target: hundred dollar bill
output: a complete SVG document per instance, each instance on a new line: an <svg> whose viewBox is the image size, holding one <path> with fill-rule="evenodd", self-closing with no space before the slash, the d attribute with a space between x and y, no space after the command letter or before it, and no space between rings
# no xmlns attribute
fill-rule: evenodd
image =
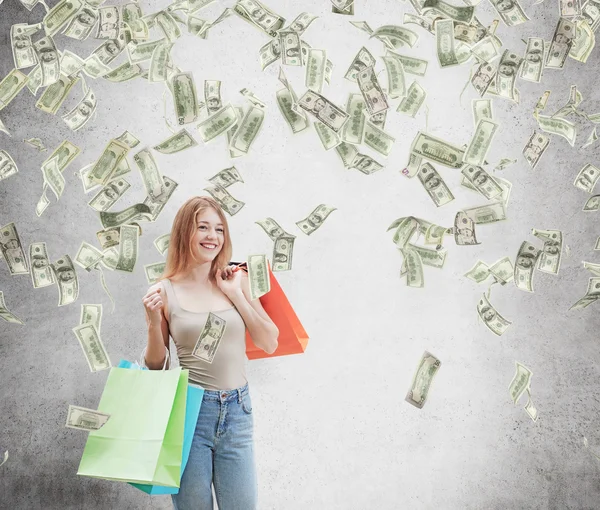
<svg viewBox="0 0 600 510"><path fill-rule="evenodd" d="M70 91L79 80L79 77L71 78L61 73L59 79L54 83L48 86L37 102L35 106L46 113L55 114L66 99Z"/></svg>
<svg viewBox="0 0 600 510"><path fill-rule="evenodd" d="M224 188L218 184L214 184L214 185L203 188L204 190L208 191L219 204L226 212L232 216L236 214L242 209L245 204L244 202L237 200Z"/></svg>
<svg viewBox="0 0 600 510"><path fill-rule="evenodd" d="M370 175L382 169L383 166L368 155L357 152L349 163L348 168L356 169L358 170L366 175ZM336 149L342 145L341 143Z"/></svg>
<svg viewBox="0 0 600 510"><path fill-rule="evenodd" d="M33 43L41 68L41 81L40 86L43 87L47 86L58 80L60 72L60 66L59 53L51 36L47 36Z"/></svg>
<svg viewBox="0 0 600 510"><path fill-rule="evenodd" d="M50 11L45 14L42 22L47 37L48 36L53 36L68 22L75 16L77 15L82 5L81 0L60 0Z"/></svg>
<svg viewBox="0 0 600 510"><path fill-rule="evenodd" d="M405 97L400 102L396 111L406 114L414 118L416 114L426 99L427 93L416 81L413 81L408 90Z"/></svg>
<svg viewBox="0 0 600 510"><path fill-rule="evenodd" d="M537 261L537 269L543 272L554 274L558 274L560 265L563 241L562 231L558 230L540 230L533 228L531 233L545 242Z"/></svg>
<svg viewBox="0 0 600 510"><path fill-rule="evenodd" d="M413 74L419 76L424 76L427 69L428 61L404 55L388 50L387 49L386 55L394 57L400 60L402 64L403 69L405 73Z"/></svg>
<svg viewBox="0 0 600 510"><path fill-rule="evenodd" d="M184 128L181 130L152 148L155 150L164 154L173 154L198 145L197 143L188 131Z"/></svg>
<svg viewBox="0 0 600 510"><path fill-rule="evenodd" d="M259 49L259 58L261 65L261 70L263 70L270 65L281 58L281 45L279 37L276 37L264 45Z"/></svg>
<svg viewBox="0 0 600 510"><path fill-rule="evenodd" d="M488 119L481 119L477 125L473 136L468 146L463 155L463 161L468 164L477 166L482 164L491 146L493 137L499 126L497 123Z"/></svg>
<svg viewBox="0 0 600 510"><path fill-rule="evenodd" d="M514 279L514 268L511 259L507 256L500 259L490 266L489 265L489 270L492 275L503 285L504 285Z"/></svg>
<svg viewBox="0 0 600 510"><path fill-rule="evenodd" d="M454 200L454 196L439 174L431 164L426 161L420 168L417 175L421 183L437 207L442 206Z"/></svg>
<svg viewBox="0 0 600 510"><path fill-rule="evenodd" d="M509 50L505 50L498 65L497 72L493 79L495 82L495 89L492 89L491 84L487 92L495 92L497 96L505 97L518 103L519 101L519 96L518 92L515 88L516 78L523 61L523 58L519 57L514 53L510 52Z"/></svg>
<svg viewBox="0 0 600 510"><path fill-rule="evenodd" d="M12 323L20 324L24 325L25 323L14 314L8 310L8 308L4 300L4 295L3 291L0 291L0 318L7 322Z"/></svg>
<svg viewBox="0 0 600 510"><path fill-rule="evenodd" d="M362 142L366 119L363 111L365 108L365 102L362 94L356 93L350 93L348 99L346 109L349 115L349 119L344 126L341 133L342 138L345 142L355 144L361 144Z"/></svg>
<svg viewBox="0 0 600 510"><path fill-rule="evenodd" d="M532 371L519 362L515 362L516 368L515 374L509 385L509 390L510 396L515 405L516 405L522 394L529 388L532 375Z"/></svg>
<svg viewBox="0 0 600 510"><path fill-rule="evenodd" d="M166 266L166 262L158 262L156 263L147 264L143 266L145 275L147 280L148 284L151 285L157 282L164 272Z"/></svg>
<svg viewBox="0 0 600 510"><path fill-rule="evenodd" d="M282 236L289 238L293 238L296 237L286 231L272 218L268 217L254 222L262 228L272 241L276 241L276 239Z"/></svg>
<svg viewBox="0 0 600 510"><path fill-rule="evenodd" d="M418 34L410 30L397 25L385 25L378 28L370 34L370 38L376 37L380 40L384 38L392 44L396 49L407 45L412 48L419 38Z"/></svg>
<svg viewBox="0 0 600 510"><path fill-rule="evenodd" d="M94 323L84 323L71 328L79 342L89 366L91 372L96 372L108 369L112 367L110 359Z"/></svg>
<svg viewBox="0 0 600 510"><path fill-rule="evenodd" d="M129 150L128 146L114 139L108 143L99 159L96 161L89 174L89 179L93 182L100 184L104 184L108 182L122 159L124 159Z"/></svg>
<svg viewBox="0 0 600 510"><path fill-rule="evenodd" d="M337 133L344 125L350 116L340 108L335 105L323 96L311 90L307 90L301 98L300 96L297 105L315 117Z"/></svg>
<svg viewBox="0 0 600 510"><path fill-rule="evenodd" d="M224 188L226 188L233 184L237 182L244 182L240 173L234 166L227 168L223 169L213 176L207 179L210 183L218 184Z"/></svg>
<svg viewBox="0 0 600 510"><path fill-rule="evenodd" d="M422 409L428 396L433 380L441 365L441 361L435 356L427 351L424 351L413 377L411 385L405 398L406 401L419 409Z"/></svg>
<svg viewBox="0 0 600 510"><path fill-rule="evenodd" d="M115 204L117 200L123 196L124 194L131 186L129 182L123 178L118 179L114 179L103 187L88 203L91 208L97 211L106 211Z"/></svg>
<svg viewBox="0 0 600 510"><path fill-rule="evenodd" d="M77 274L70 256L66 254L55 262L50 264L55 278L58 284L59 292L59 299L58 306L63 306L76 301L79 293L79 287Z"/></svg>
<svg viewBox="0 0 600 510"><path fill-rule="evenodd" d="M496 197L502 193L502 188L482 167L475 165L468 164L462 167L461 172L476 189L478 191L489 200Z"/></svg>
<svg viewBox="0 0 600 510"><path fill-rule="evenodd" d="M12 24L10 31L10 36L13 59L16 69L20 69L29 67L38 64L38 59L32 43L31 37L38 31L32 27L41 28L41 23L31 26L24 23L17 24Z"/></svg>
<svg viewBox="0 0 600 510"><path fill-rule="evenodd" d="M491 99L472 99L472 110L473 116L474 124L475 128L481 119L486 119L493 120L493 114L492 103Z"/></svg>
<svg viewBox="0 0 600 510"><path fill-rule="evenodd" d="M132 273L135 267L139 252L139 230L137 226L133 225L122 225L120 231L119 258L115 270Z"/></svg>
<svg viewBox="0 0 600 510"><path fill-rule="evenodd" d="M66 423L66 427L74 429L91 431L98 430L108 421L111 416L111 414L106 413L95 410L73 405L69 405Z"/></svg>
<svg viewBox="0 0 600 510"><path fill-rule="evenodd" d="M495 335L500 336L505 332L512 323L512 322L504 318L491 304L484 293L477 306L477 311L479 316L487 328L495 334Z"/></svg>
<svg viewBox="0 0 600 510"><path fill-rule="evenodd" d="M53 191L58 201L63 193L66 181L59 168L56 159L52 159L47 163L42 166L42 172L44 179L44 184L48 186Z"/></svg>
<svg viewBox="0 0 600 510"><path fill-rule="evenodd" d="M522 152L529 165L532 169L538 164L539 160L547 148L550 140L548 136L544 135L543 133L539 133L534 130L533 134L532 134Z"/></svg>
<svg viewBox="0 0 600 510"><path fill-rule="evenodd" d="M539 114L537 114L536 117L539 126L543 131L561 136L567 140L573 148L574 144L577 132L575 124L561 117L551 117Z"/></svg>
<svg viewBox="0 0 600 510"><path fill-rule="evenodd" d="M371 122L367 120L364 132L364 143L368 146L380 153L386 156L389 155L395 141L395 138L376 126Z"/></svg>
<svg viewBox="0 0 600 510"><path fill-rule="evenodd" d="M15 223L12 222L0 227L0 250L2 254L2 257L7 263L11 276L22 274L30 274L29 266L22 247Z"/></svg>
<svg viewBox="0 0 600 510"><path fill-rule="evenodd" d="M77 13L75 17L71 19L67 27L61 32L66 36L79 40L83 40L87 38L94 27L99 17L98 11L84 4L84 5Z"/></svg>
<svg viewBox="0 0 600 510"><path fill-rule="evenodd" d="M92 117L96 110L97 103L95 93L90 89L88 89L86 94L80 102L68 113L62 116L63 120L72 131L77 131L87 123Z"/></svg>
<svg viewBox="0 0 600 510"><path fill-rule="evenodd" d="M205 362L212 363L217 352L226 329L227 322L216 314L209 312L208 316L201 333L192 352L192 356Z"/></svg>
<svg viewBox="0 0 600 510"><path fill-rule="evenodd" d="M475 221L468 215L466 211L458 211L455 216L454 223L454 231L455 243L460 246L465 245L473 245L482 244L477 241L475 229Z"/></svg>
<svg viewBox="0 0 600 510"><path fill-rule="evenodd" d="M339 135L332 130L320 121L315 120L313 125L325 150L329 150L339 145L342 141Z"/></svg>
<svg viewBox="0 0 600 510"><path fill-rule="evenodd" d="M276 92L277 103L284 118L294 134L304 130L308 127L308 121L292 109L293 99L288 88L282 88Z"/></svg>
<svg viewBox="0 0 600 510"><path fill-rule="evenodd" d="M319 228L331 213L338 208L324 204L320 204L304 219L295 223L306 235L310 235Z"/></svg>
<svg viewBox="0 0 600 510"><path fill-rule="evenodd" d="M353 82L357 82L357 76L359 72L367 68L375 65L375 59L369 51L363 46L357 53L345 74L344 77L346 79Z"/></svg>
<svg viewBox="0 0 600 510"><path fill-rule="evenodd" d="M535 267L541 252L541 250L525 240L520 247L517 254L514 272L514 277L515 285L520 289L529 292L533 292L533 279Z"/></svg>
<svg viewBox="0 0 600 510"><path fill-rule="evenodd" d="M166 193L154 202L149 196L145 197L143 204L149 208L149 214L143 213L139 218L143 218L149 221L155 221L158 216L168 202L178 186L177 182L167 176L163 176L163 180L165 185ZM104 215L108 213L100 213Z"/></svg>
<svg viewBox="0 0 600 510"><path fill-rule="evenodd" d="M443 18L436 21L434 25L436 37L436 55L441 68L450 67L455 66L459 64L455 51L454 26L453 20L449 18Z"/></svg>
<svg viewBox="0 0 600 510"><path fill-rule="evenodd" d="M500 52L502 45L501 41L495 36L487 35L469 48L471 52L479 61L487 63L493 62L500 54Z"/></svg>
<svg viewBox="0 0 600 510"><path fill-rule="evenodd" d="M227 104L222 108L205 119L197 125L197 128L200 136L205 143L222 134L228 130L238 122L236 112L231 104Z"/></svg>
<svg viewBox="0 0 600 510"><path fill-rule="evenodd" d="M578 173L574 182L574 186L588 193L592 193L595 186L600 176L600 169L591 164L586 164Z"/></svg>
<svg viewBox="0 0 600 510"><path fill-rule="evenodd" d="M255 255L249 255L247 264L249 284L250 296L251 300L254 300L268 293L271 289L268 262L265 254L257 254Z"/></svg>
<svg viewBox="0 0 600 510"><path fill-rule="evenodd" d="M298 15L290 25L285 28L296 31L301 36L304 32L310 25L313 21L320 16L313 15L307 12L303 12Z"/></svg>
<svg viewBox="0 0 600 510"><path fill-rule="evenodd" d="M391 98L406 97L406 82L404 70L401 59L391 54L382 57L385 64L388 78L388 94Z"/></svg>
<svg viewBox="0 0 600 510"><path fill-rule="evenodd" d="M531 393L528 387L527 389L528 399L527 403L524 408L530 418L535 422L536 422L538 416L538 412L531 399Z"/></svg>
<svg viewBox="0 0 600 510"><path fill-rule="evenodd" d="M313 49L312 47L309 51L305 77L305 86L310 89L320 94L322 91L325 72L325 65L327 60L326 55L326 50Z"/></svg>
<svg viewBox="0 0 600 510"><path fill-rule="evenodd" d="M404 257L404 261L403 266L406 266L407 285L414 288L424 288L424 279L423 264L419 252L407 246L403 248L399 248Z"/></svg>
<svg viewBox="0 0 600 510"><path fill-rule="evenodd" d="M437 162L445 166L456 168L461 168L463 164L463 158L464 150L434 136L419 131L415 137L410 148L410 152L417 155Z"/></svg>
<svg viewBox="0 0 600 510"><path fill-rule="evenodd" d="M473 267L462 276L464 276L476 282L476 283L480 283L484 281L488 278L491 273L487 264L480 260L478 260Z"/></svg>
<svg viewBox="0 0 600 510"><path fill-rule="evenodd" d="M29 260L31 268L32 283L34 288L40 288L55 284L56 282L54 275L49 265L49 258L45 242L35 242L30 244L29 249Z"/></svg>
<svg viewBox="0 0 600 510"><path fill-rule="evenodd" d="M0 149L0 181L18 173L18 168L15 162L11 156L5 151Z"/></svg>
<svg viewBox="0 0 600 510"><path fill-rule="evenodd" d="M443 268L447 254L447 250L443 249L433 249L427 248L410 243L406 245L411 249L415 251L419 254L422 264L438 268Z"/></svg>
<svg viewBox="0 0 600 510"><path fill-rule="evenodd" d="M160 39L140 43L136 41L129 42L126 47L127 48L128 60L131 65L138 64L147 60L151 60L156 50L162 46L170 42L164 37Z"/></svg>
<svg viewBox="0 0 600 510"><path fill-rule="evenodd" d="M389 105L387 101L386 96L381 87L377 79L373 65L357 73L357 81L361 92L365 100L367 110L371 116L372 115L388 109Z"/></svg>
<svg viewBox="0 0 600 510"><path fill-rule="evenodd" d="M0 83L0 110L7 106L27 83L30 78L17 69L12 69L9 74L4 77Z"/></svg>
<svg viewBox="0 0 600 510"><path fill-rule="evenodd" d="M600 299L600 277L592 277L589 278L587 290L585 295L572 305L568 310L574 310L586 308L588 306L592 303Z"/></svg>
<svg viewBox="0 0 600 510"><path fill-rule="evenodd" d="M102 251L101 251L92 245L84 241L80 245L80 246L75 257L75 261L78 265L84 269L89 272L93 269L97 267L97 265L103 256Z"/></svg>
<svg viewBox="0 0 600 510"><path fill-rule="evenodd" d="M228 146L230 150L238 155L243 155L248 153L252 144L260 131L264 120L265 113L264 109L253 105L250 105L238 126L236 131L231 138Z"/></svg>
<svg viewBox="0 0 600 510"><path fill-rule="evenodd" d="M489 0L502 19L507 26L515 26L530 20L530 19L524 11L518 0Z"/></svg>
<svg viewBox="0 0 600 510"><path fill-rule="evenodd" d="M527 41L527 46L523 63L520 69L519 77L527 81L539 83L543 74L544 64L544 43L543 38L529 37Z"/></svg>
<svg viewBox="0 0 600 510"><path fill-rule="evenodd" d="M171 234L167 233L162 235L155 239L153 243L156 248L162 256L165 256L169 246L170 238Z"/></svg>
<svg viewBox="0 0 600 510"><path fill-rule="evenodd" d="M178 120L178 124L181 125L196 121L198 116L198 106L196 89L193 77L191 73L178 73L173 76L171 80L175 111Z"/></svg>
<svg viewBox="0 0 600 510"><path fill-rule="evenodd" d="M469 24L472 20L475 8L472 6L454 6L442 0L425 0L422 5L422 14L426 14L428 10L433 10L438 14L459 22L465 23Z"/></svg>
<svg viewBox="0 0 600 510"><path fill-rule="evenodd" d="M129 223L134 220L142 218L152 220L151 215L151 209L147 203L139 203L128 207L121 211L112 212L108 211L101 211L99 217L104 228L117 227ZM167 183L167 179L165 176L165 186ZM150 200L148 196L146 200Z"/></svg>
<svg viewBox="0 0 600 510"><path fill-rule="evenodd" d="M556 27L545 64L546 68L562 69L564 65L576 35L576 28L575 23L567 19L560 17Z"/></svg>
<svg viewBox="0 0 600 510"><path fill-rule="evenodd" d="M156 27L160 29L165 36L169 42L174 43L182 34L180 29L175 20L176 16L174 12L170 13L164 10L157 13L154 19ZM182 19L181 22L185 23Z"/></svg>
<svg viewBox="0 0 600 510"><path fill-rule="evenodd" d="M425 17L424 15L417 15L410 13L404 13L403 20L403 24L415 24L423 28L429 32L434 35L435 33L433 29L431 18L433 15L436 18L440 18L439 13L432 9L427 12L429 16Z"/></svg>
<svg viewBox="0 0 600 510"><path fill-rule="evenodd" d="M272 37L276 37L278 32L283 26L286 20L269 9L262 3L255 0L238 0L233 7L233 11L243 19L250 23Z"/></svg>

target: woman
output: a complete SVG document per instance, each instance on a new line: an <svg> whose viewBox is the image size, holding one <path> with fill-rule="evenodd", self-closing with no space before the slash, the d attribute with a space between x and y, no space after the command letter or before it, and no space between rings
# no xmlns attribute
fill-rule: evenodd
<svg viewBox="0 0 600 510"><path fill-rule="evenodd" d="M212 197L196 196L186 201L177 212L172 227L165 269L157 283L150 287L143 299L148 325L148 342L143 360L150 370L161 370L169 358L169 334L175 343L181 367L189 370L189 382L205 389L188 462L182 476L179 493L171 496L175 510L213 510L212 482L219 510L253 510L257 508L257 484L253 443L253 423L252 406L245 369L245 332L247 328L255 344L270 354L277 348L278 329L261 306L259 298L251 301L247 274L241 270L234 272L229 262L232 250L227 220L219 204ZM210 329L210 336L201 335L205 326Z"/></svg>

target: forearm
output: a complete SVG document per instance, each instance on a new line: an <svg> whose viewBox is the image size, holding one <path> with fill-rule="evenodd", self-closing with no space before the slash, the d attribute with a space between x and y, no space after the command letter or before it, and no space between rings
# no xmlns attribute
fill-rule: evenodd
<svg viewBox="0 0 600 510"><path fill-rule="evenodd" d="M148 339L145 354L145 363L149 370L161 370L164 364L166 355L166 350L161 330L160 324L156 324L148 323Z"/></svg>
<svg viewBox="0 0 600 510"><path fill-rule="evenodd" d="M241 290L230 298L243 319L254 344L269 354L275 351L278 344L277 339L279 332L277 327L272 323L262 318L248 301Z"/></svg>

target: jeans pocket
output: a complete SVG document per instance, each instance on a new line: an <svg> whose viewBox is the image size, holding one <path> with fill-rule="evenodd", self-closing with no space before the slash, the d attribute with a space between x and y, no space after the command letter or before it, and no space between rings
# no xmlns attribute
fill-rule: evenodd
<svg viewBox="0 0 600 510"><path fill-rule="evenodd" d="M252 414L252 404L251 400L250 395L249 393L245 393L242 397L242 407L243 411L247 414Z"/></svg>

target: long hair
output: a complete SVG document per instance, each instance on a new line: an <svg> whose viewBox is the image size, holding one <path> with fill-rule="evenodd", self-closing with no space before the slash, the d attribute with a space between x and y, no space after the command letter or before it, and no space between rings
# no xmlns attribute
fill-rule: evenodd
<svg viewBox="0 0 600 510"><path fill-rule="evenodd" d="M198 261L193 254L192 243L192 238L197 227L197 214L210 207L214 209L219 216L223 224L224 234L224 241L219 253L212 261L208 279L216 284L216 273L218 269L225 267L229 264L232 253L232 246L227 219L219 203L209 196L195 196L190 198L180 207L173 220L165 268L162 275L158 278L157 282L163 279L175 277L187 271L194 261Z"/></svg>

